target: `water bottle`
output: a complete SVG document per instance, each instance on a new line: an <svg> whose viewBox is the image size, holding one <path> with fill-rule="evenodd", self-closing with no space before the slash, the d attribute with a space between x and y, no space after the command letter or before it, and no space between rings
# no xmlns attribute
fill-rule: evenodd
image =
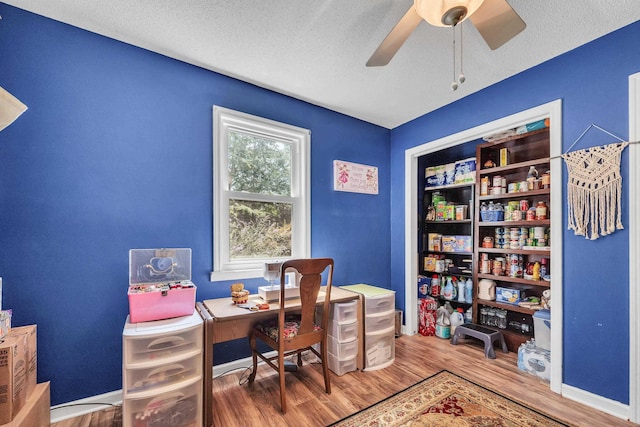
<svg viewBox="0 0 640 427"><path fill-rule="evenodd" d="M464 303L466 301L465 297L466 293L466 283L465 281L461 279L458 283L458 288L457 301L460 302Z"/></svg>
<svg viewBox="0 0 640 427"><path fill-rule="evenodd" d="M473 282L471 278L468 278L466 282L465 291L465 302L470 304L472 303L473 295Z"/></svg>

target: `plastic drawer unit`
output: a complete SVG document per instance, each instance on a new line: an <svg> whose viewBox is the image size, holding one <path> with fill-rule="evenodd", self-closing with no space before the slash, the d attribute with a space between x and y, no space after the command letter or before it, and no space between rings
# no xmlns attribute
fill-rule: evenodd
<svg viewBox="0 0 640 427"><path fill-rule="evenodd" d="M333 303L330 308L327 342L327 362L329 369L339 376L357 369L357 358L359 347L358 333L359 327L357 315L357 300L344 303Z"/></svg>
<svg viewBox="0 0 640 427"><path fill-rule="evenodd" d="M343 289L359 293L363 302L363 317L362 321L364 331L363 342L363 360L364 371L381 369L391 365L395 360L395 291L387 289L364 284L342 286Z"/></svg>
<svg viewBox="0 0 640 427"><path fill-rule="evenodd" d="M136 323L130 323L128 317L123 332L123 412L122 417L124 427L163 425L181 427L202 426L203 420L203 321L198 313L194 311L193 315L164 320Z"/></svg>

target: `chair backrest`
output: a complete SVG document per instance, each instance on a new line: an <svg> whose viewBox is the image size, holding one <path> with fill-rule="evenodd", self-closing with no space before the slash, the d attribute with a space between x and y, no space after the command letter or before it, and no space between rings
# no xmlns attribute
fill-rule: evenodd
<svg viewBox="0 0 640 427"><path fill-rule="evenodd" d="M303 335L314 331L315 310L322 280L322 273L328 268L323 307L325 315L323 315L322 329L326 330L327 325L328 313L330 306L330 296L334 264L333 258L312 258L310 259L302 259L290 260L283 263L281 268L280 283L280 291L281 289L279 319L280 325L284 325L285 313L286 309L285 304L285 289L284 284L287 270L293 268L297 273L296 275L299 279L299 283L301 306L301 323L298 331L298 335ZM281 334L284 328L280 328Z"/></svg>

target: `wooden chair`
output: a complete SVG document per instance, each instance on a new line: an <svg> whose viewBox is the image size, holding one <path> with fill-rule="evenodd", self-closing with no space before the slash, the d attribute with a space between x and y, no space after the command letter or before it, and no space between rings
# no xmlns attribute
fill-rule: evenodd
<svg viewBox="0 0 640 427"><path fill-rule="evenodd" d="M254 327L249 337L253 360L253 369L248 381L252 383L255 379L259 357L278 372L279 380L281 407L281 412L286 414L285 371L285 357L292 355L297 355L297 365L302 366L301 352L310 351L320 358L323 370L326 393L330 394L330 381L327 363L327 329L330 306L330 295L334 263L333 259L327 258L308 259L291 260L283 263L280 276L280 306L277 319L261 322ZM288 269L295 269L299 282L301 307L295 314L287 312L284 296L284 278ZM328 269L328 273L323 304L323 314L321 324L316 324L315 317L315 312L322 279L321 274ZM257 338L266 343L271 349L276 350L278 354L272 357L267 357L257 350ZM319 343L320 351L316 350L313 345Z"/></svg>

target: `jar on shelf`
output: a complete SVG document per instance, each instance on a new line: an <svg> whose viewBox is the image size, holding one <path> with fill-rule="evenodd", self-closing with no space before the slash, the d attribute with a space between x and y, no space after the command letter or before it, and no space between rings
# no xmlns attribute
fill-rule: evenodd
<svg viewBox="0 0 640 427"><path fill-rule="evenodd" d="M548 218L547 211L547 206L545 202L543 201L539 201L536 206L535 211L535 219L538 220L545 220Z"/></svg>
<svg viewBox="0 0 640 427"><path fill-rule="evenodd" d="M501 310L496 310L496 314L497 322L496 326L500 329L506 329L507 325L507 310L503 310L499 309Z"/></svg>

